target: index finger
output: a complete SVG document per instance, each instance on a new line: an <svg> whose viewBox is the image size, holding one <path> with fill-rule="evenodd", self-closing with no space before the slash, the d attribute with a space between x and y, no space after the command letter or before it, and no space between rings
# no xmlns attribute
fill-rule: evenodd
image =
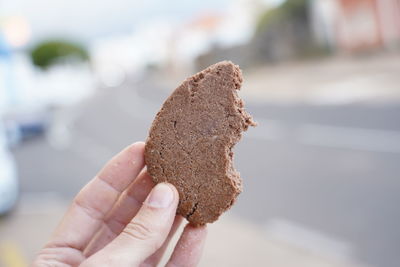
<svg viewBox="0 0 400 267"><path fill-rule="evenodd" d="M67 247L76 249L82 251L103 223L106 216L116 202L120 195L137 176L144 166L144 142L138 142L126 148L110 160L103 168L76 196L60 224L55 231L49 243L46 247Z"/></svg>

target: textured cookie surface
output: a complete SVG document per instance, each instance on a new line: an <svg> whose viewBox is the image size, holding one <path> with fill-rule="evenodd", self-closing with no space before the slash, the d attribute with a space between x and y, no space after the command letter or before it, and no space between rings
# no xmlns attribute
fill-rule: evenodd
<svg viewBox="0 0 400 267"><path fill-rule="evenodd" d="M177 213L183 216L193 225L201 225L215 221L226 210L231 206L242 189L240 174L233 168L233 154L232 149L241 137L241 132L247 129L249 125L255 125L250 115L245 111L243 102L238 96L236 90L240 89L242 81L241 70L231 62L224 61L211 66L184 81L164 103L152 124L145 148L145 159L148 171L155 183L168 182L174 185L179 192L180 200Z"/></svg>

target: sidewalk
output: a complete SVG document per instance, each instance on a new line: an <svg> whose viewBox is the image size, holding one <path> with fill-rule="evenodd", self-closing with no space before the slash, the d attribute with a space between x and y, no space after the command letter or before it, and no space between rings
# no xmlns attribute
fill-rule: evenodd
<svg viewBox="0 0 400 267"><path fill-rule="evenodd" d="M272 102L286 104L298 103L315 104L348 104L357 102L378 103L400 103L400 53L396 54L390 54L372 55L361 57L335 57L312 61L308 61L295 63L284 63L280 65L265 67L254 70L244 71L245 79L241 93L244 98L254 102Z"/></svg>
<svg viewBox="0 0 400 267"><path fill-rule="evenodd" d="M226 214L216 223L209 226L209 235L202 260L200 266L263 266L286 267L362 267L350 260L331 257L313 252L306 249L278 239L266 233L265 229L241 220L230 214ZM38 250L45 242L66 209L68 203L54 196L43 196L44 203L31 199L27 202L22 203L17 211L9 217L0 219L0 266L9 267L24 267L32 260Z"/></svg>

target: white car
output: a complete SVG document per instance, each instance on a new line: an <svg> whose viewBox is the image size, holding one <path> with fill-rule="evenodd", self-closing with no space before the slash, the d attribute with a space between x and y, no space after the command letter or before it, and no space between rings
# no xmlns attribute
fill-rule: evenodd
<svg viewBox="0 0 400 267"><path fill-rule="evenodd" d="M17 201L19 189L18 188L18 180L15 162L8 148L8 144L4 129L0 121L0 216L10 211L15 205Z"/></svg>

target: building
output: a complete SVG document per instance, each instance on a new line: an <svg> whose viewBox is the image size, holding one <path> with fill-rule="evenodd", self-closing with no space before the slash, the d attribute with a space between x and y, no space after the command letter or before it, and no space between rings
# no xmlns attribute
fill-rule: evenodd
<svg viewBox="0 0 400 267"><path fill-rule="evenodd" d="M365 51L379 48L394 49L400 47L400 0L312 0L310 7L314 36L317 42L334 50L349 52Z"/></svg>

